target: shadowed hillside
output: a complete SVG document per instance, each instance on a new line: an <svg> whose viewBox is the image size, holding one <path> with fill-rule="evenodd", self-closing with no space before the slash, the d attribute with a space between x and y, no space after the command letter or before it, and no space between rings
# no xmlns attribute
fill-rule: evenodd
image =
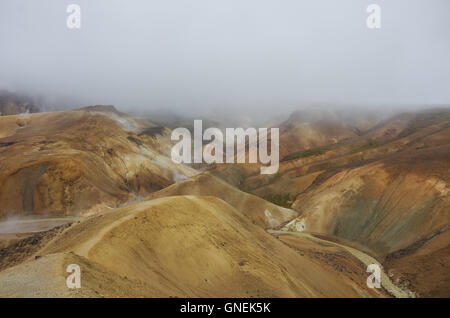
<svg viewBox="0 0 450 318"><path fill-rule="evenodd" d="M94 216L72 226L52 239L44 248L38 251L26 262L0 272L0 296L24 295L19 281L36 287L27 289L26 296L119 296L123 295L197 297L301 297L330 296L334 297L387 296L383 291L371 290L365 287L364 268L355 257L343 254L348 263L340 266L349 270L347 274L332 266L326 265L310 256L306 256L290 248L254 224L239 211L220 199L212 197L186 196L162 198L139 203ZM79 291L71 291L67 289L63 278L65 266L74 261L82 266L85 287ZM350 273L354 280L349 279Z"/></svg>
<svg viewBox="0 0 450 318"><path fill-rule="evenodd" d="M152 127L149 123L116 112L113 108L91 107L80 110L0 117L0 203L0 216L15 215L34 215L45 214L58 215L85 214L108 208L112 208L131 200L136 200L150 193L161 189L180 179L195 174L193 170L183 166L174 164L166 155L170 148L170 130L164 130L153 136L141 133Z"/></svg>
<svg viewBox="0 0 450 318"><path fill-rule="evenodd" d="M277 175L261 175L258 164L234 164L196 165L198 170L173 163L170 158L170 129L117 111L113 106L98 105L60 112L0 117L0 256L0 296L83 297L384 297L448 296L449 218L449 199L448 192L450 152L449 110L445 109L400 114L384 120L348 119L324 113L329 120L302 112L295 113L282 126L280 141L284 154ZM65 268L71 262L83 267L83 289L73 291L65 287ZM366 266L372 263L381 264L383 278L382 289L368 289ZM179 123L173 122L167 125L175 128ZM24 291L23 284L34 287Z"/></svg>
<svg viewBox="0 0 450 318"><path fill-rule="evenodd" d="M257 174L257 167L250 165L228 166L217 166L210 173L224 179L246 191L296 210L301 215L282 228L287 231L303 231L327 235L364 249L385 263L387 267L395 268L392 273L404 286L411 286L421 295L449 295L448 266L443 262L436 262L437 257L449 257L448 248L450 242L446 237L450 220L449 182L450 160L450 111L447 107L425 111L399 114L380 122L369 129L352 137L335 140L329 139L305 149L303 145L311 134L299 132L293 135L290 128L280 135L280 149L286 149L282 138L287 138L293 142L299 140L297 148L293 145L286 148L292 151L282 159L278 173L269 177ZM315 133L317 129L304 124L304 118L296 114L290 117L289 127L302 127ZM435 286L425 282L426 276L420 272L424 266L434 274L432 281L440 281ZM401 264L408 264L403 273ZM329 133L330 139L336 133Z"/></svg>

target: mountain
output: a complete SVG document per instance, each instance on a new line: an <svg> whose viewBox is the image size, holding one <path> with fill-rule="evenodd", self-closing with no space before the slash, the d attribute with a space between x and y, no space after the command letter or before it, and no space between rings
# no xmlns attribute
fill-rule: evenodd
<svg viewBox="0 0 450 318"><path fill-rule="evenodd" d="M31 98L17 94L4 90L0 90L0 116L6 116L19 114L26 113L36 113L40 111L39 107L32 102Z"/></svg>
<svg viewBox="0 0 450 318"><path fill-rule="evenodd" d="M252 169L241 166L239 182L241 189L291 208L301 215L283 227L287 231L304 231L321 235L328 239L337 240L367 251L385 264L386 268L392 268L392 275L407 287L412 287L420 295L449 295L450 284L445 263L436 261L438 257L448 258L450 243L447 233L450 222L449 178L450 146L450 108L441 108L424 111L398 114L375 125L364 133L339 141L330 141L319 146L290 154L281 162L278 174L270 177L257 175ZM426 282L426 276L420 271L424 266L433 272L435 285ZM227 174L226 170L214 173L220 177ZM402 272L403 264L408 264L408 271Z"/></svg>
<svg viewBox="0 0 450 318"><path fill-rule="evenodd" d="M86 297L450 297L450 281L447 264L450 259L449 169L450 157L450 108L438 108L390 115L299 110L280 124L280 165L277 174L261 175L259 164L196 164L195 168L173 163L171 159L171 129L186 118L138 118L121 112L109 105L95 105L69 111L8 116L0 117L0 280L0 296ZM75 263L82 267L84 288L70 291L65 284L66 266ZM369 264L379 264L382 276L382 289L369 289L366 284Z"/></svg>
<svg viewBox="0 0 450 318"><path fill-rule="evenodd" d="M291 114L288 120L280 124L280 159L286 158L290 154L309 149L334 144L345 139L355 137L356 133L332 111L328 111L319 113L308 111L297 111Z"/></svg>
<svg viewBox="0 0 450 318"><path fill-rule="evenodd" d="M118 113L113 107L95 106L72 111L18 115L0 117L0 203L0 217L11 215L62 215L87 214L106 209L110 209L130 201L138 200L152 192L162 189L178 180L196 174L194 170L184 166L174 164L167 155L171 148L170 141L170 130L162 127L157 127L147 122Z"/></svg>
<svg viewBox="0 0 450 318"><path fill-rule="evenodd" d="M47 297L51 296L84 297L100 296L189 297L358 297L364 296L381 297L389 296L382 290L369 289L365 284L365 269L356 258L342 250L316 245L315 248L331 254L327 262L322 261L291 248L253 223L241 212L222 200L211 196L170 196L138 203L98 214L75 223L55 236L41 249L30 255L27 261L15 266L7 268L0 272L0 296L15 296L19 295ZM69 290L65 283L65 268L74 262L82 267L82 290ZM346 259L346 264L340 264L336 258ZM23 283L34 288L23 289Z"/></svg>
<svg viewBox="0 0 450 318"><path fill-rule="evenodd" d="M181 181L157 192L151 194L147 199L151 199L170 196L185 195L194 195L213 196L225 201L245 215L254 224L256 224L266 229L275 229L293 219L298 215L295 211L278 206L258 197L241 191L227 183L217 178L207 174L200 174L189 179Z"/></svg>

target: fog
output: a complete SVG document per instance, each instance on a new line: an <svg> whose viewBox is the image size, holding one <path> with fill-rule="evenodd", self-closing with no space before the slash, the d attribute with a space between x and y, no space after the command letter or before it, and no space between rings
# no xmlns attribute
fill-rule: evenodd
<svg viewBox="0 0 450 318"><path fill-rule="evenodd" d="M122 1L114 0L0 0L0 88L42 96L50 103L87 105L98 104L114 104L121 110L147 111L164 109L173 112L192 114L210 112L247 116L287 112L305 105L325 105L360 108L373 107L390 110L411 105L431 106L450 103L450 0L339 0L141 0ZM381 5L381 29L370 29L366 27L367 6L372 3ZM66 8L71 2L81 6L81 29L68 29Z"/></svg>

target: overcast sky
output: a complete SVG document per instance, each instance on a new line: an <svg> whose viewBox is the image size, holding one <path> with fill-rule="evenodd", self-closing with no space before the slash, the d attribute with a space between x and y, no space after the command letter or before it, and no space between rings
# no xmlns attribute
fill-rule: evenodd
<svg viewBox="0 0 450 318"><path fill-rule="evenodd" d="M222 109L249 114L270 110L277 112L308 104L357 105L362 108L367 105L450 104L450 0L444 0L223 0L0 0L0 88L49 96L73 96L82 104L114 104L123 109L162 109L192 111ZM381 6L381 30L368 29L366 7L373 2ZM68 29L66 8L71 2L81 6L81 29Z"/></svg>

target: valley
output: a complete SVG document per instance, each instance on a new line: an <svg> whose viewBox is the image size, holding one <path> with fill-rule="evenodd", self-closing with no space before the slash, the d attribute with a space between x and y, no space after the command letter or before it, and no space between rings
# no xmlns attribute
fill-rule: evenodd
<svg viewBox="0 0 450 318"><path fill-rule="evenodd" d="M64 111L0 116L0 297L449 297L450 219L449 207L450 111L445 108L398 114L387 118L345 118L331 112L315 113L296 112L280 124L280 170L274 175L260 174L261 163L179 165L170 159L172 129L177 123L161 127L159 118L140 118L120 112L112 106L99 105ZM68 289L65 282L67 264L79 264L82 271L82 289ZM382 289L372 289L366 285L369 264L378 264L382 269Z"/></svg>

